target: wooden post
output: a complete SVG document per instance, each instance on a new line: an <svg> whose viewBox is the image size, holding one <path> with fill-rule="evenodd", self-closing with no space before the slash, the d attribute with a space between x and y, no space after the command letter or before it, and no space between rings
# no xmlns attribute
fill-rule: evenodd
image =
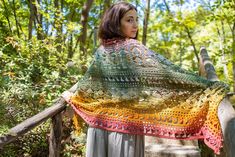
<svg viewBox="0 0 235 157"><path fill-rule="evenodd" d="M200 67L200 71L202 72L199 72L201 76L206 76L207 79L213 81L219 81L218 77L217 76L213 65L205 48L206 47L201 47L200 52L200 62L202 65Z"/></svg>
<svg viewBox="0 0 235 157"><path fill-rule="evenodd" d="M235 112L233 107L229 101L227 97L221 102L221 103L218 110L218 115L220 122L222 130L224 141L223 140L224 144L223 150L224 148L224 154L221 154L221 157L235 157Z"/></svg>
<svg viewBox="0 0 235 157"><path fill-rule="evenodd" d="M52 125L50 133L49 144L49 157L58 157L60 156L60 152L62 136L62 114L60 113L52 117Z"/></svg>
<svg viewBox="0 0 235 157"><path fill-rule="evenodd" d="M50 134L49 141L49 157L60 157L61 143L62 138L63 134L62 119L62 114L61 112L52 117L52 122ZM72 93L74 93L76 91L78 82L76 84L71 87L68 91ZM64 101L66 100L62 99L63 102L66 102Z"/></svg>
<svg viewBox="0 0 235 157"><path fill-rule="evenodd" d="M231 103L229 102L228 97L225 97L219 106L218 111L218 115L220 122L222 130L224 141L224 150L221 155L221 157L235 157L235 133L234 135L235 127L235 111ZM200 51L201 61L205 68L201 71L201 73L205 72L206 74L207 79L215 81L217 81L219 80L217 76L213 65L211 61L205 48L206 47L202 47Z"/></svg>

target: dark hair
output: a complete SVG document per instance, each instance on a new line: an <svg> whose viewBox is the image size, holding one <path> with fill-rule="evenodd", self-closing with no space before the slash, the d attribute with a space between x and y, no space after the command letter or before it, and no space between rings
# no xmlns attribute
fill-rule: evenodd
<svg viewBox="0 0 235 157"><path fill-rule="evenodd" d="M125 38L125 37L121 31L120 28L121 19L128 11L133 10L133 9L137 11L136 7L129 3L125 2L118 2L120 3L113 4L105 13L99 27L99 33L98 35L101 40L103 40L115 38ZM135 40L137 38L137 34L136 36Z"/></svg>

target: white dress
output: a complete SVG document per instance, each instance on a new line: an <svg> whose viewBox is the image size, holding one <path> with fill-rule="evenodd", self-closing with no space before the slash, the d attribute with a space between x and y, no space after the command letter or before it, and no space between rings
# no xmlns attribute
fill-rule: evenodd
<svg viewBox="0 0 235 157"><path fill-rule="evenodd" d="M113 132L101 129L90 127L88 129L87 136L86 153L86 157L144 157L144 136L140 135L125 134L123 133Z"/></svg>

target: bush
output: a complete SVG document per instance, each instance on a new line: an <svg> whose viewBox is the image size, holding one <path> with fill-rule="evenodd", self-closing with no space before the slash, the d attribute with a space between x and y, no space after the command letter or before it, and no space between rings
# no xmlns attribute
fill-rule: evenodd
<svg viewBox="0 0 235 157"><path fill-rule="evenodd" d="M81 66L77 61L73 66L68 68L66 61L67 57L66 52L58 53L54 45L54 38L49 38L42 40L33 39L29 41L12 37L7 37L2 45L0 43L0 74L0 106L1 104L0 113L1 122L0 129L0 135L4 134L12 127L30 117L38 113L52 104L55 99L64 91L71 87L82 76L81 71L82 71ZM46 122L13 143L15 144L10 144L5 147L3 152L1 151L0 156L41 156L43 153L48 154L47 135L49 131L49 123Z"/></svg>

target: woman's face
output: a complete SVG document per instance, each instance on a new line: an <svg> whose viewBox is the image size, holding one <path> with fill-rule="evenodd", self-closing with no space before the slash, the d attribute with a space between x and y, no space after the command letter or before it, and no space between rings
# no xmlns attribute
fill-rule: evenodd
<svg viewBox="0 0 235 157"><path fill-rule="evenodd" d="M130 10L125 14L124 15L121 19L121 32L128 38L135 38L137 34L138 28L138 19L136 10L132 9L134 10Z"/></svg>

